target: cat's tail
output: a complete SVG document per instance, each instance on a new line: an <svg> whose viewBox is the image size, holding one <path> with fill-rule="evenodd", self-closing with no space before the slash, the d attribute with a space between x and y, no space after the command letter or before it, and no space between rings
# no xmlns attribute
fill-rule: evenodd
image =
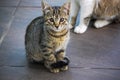
<svg viewBox="0 0 120 80"><path fill-rule="evenodd" d="M68 57L66 57L65 56L64 61L68 66L70 62L70 61Z"/></svg>

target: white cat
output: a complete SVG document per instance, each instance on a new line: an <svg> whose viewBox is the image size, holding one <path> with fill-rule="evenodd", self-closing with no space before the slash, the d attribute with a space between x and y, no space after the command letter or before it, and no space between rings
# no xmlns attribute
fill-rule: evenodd
<svg viewBox="0 0 120 80"><path fill-rule="evenodd" d="M94 25L96 28L100 28L105 26L111 23L116 17L118 18L120 14L120 0L71 0L71 8L70 12L71 18L70 22L74 27L76 22L76 18L78 14L79 13L80 13L79 24L79 25L74 28L74 32L77 33L84 33L87 29L89 22L91 19L91 17L97 19L94 24ZM69 1L70 1L70 0L67 0Z"/></svg>

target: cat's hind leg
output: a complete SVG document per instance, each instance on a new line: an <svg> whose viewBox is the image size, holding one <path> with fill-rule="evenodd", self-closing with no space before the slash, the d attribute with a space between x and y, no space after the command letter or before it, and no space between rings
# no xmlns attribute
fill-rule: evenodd
<svg viewBox="0 0 120 80"><path fill-rule="evenodd" d="M26 50L26 54L27 60L29 63L42 63L43 59L41 54L37 53L33 53L33 55L31 52L27 52Z"/></svg>
<svg viewBox="0 0 120 80"><path fill-rule="evenodd" d="M105 20L96 20L94 24L95 27L97 28L101 28L111 23L111 21Z"/></svg>

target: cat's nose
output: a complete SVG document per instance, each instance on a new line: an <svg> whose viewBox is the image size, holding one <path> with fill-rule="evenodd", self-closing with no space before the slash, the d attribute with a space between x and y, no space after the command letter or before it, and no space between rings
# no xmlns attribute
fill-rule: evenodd
<svg viewBox="0 0 120 80"><path fill-rule="evenodd" d="M58 29L59 26L54 26Z"/></svg>

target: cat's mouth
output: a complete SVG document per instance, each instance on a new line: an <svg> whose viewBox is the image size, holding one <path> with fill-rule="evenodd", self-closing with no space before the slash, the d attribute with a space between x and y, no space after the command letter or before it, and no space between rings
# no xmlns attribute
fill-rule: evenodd
<svg viewBox="0 0 120 80"><path fill-rule="evenodd" d="M54 31L59 32L63 29L59 27L54 27Z"/></svg>

